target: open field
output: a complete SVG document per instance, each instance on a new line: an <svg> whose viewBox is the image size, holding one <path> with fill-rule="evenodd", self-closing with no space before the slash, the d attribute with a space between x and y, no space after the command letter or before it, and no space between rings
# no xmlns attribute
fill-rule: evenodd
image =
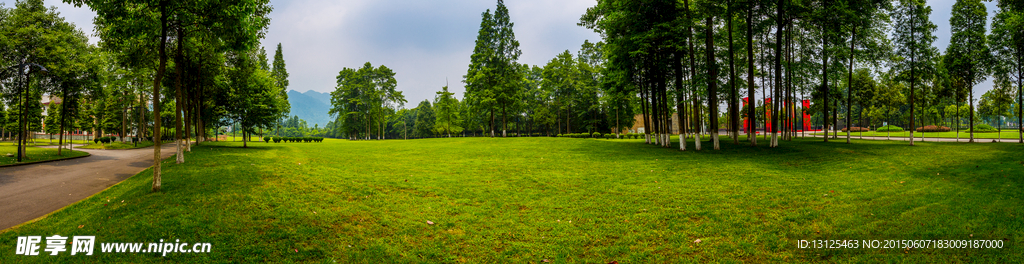
<svg viewBox="0 0 1024 264"><path fill-rule="evenodd" d="M75 151L63 150L63 156L57 155L58 151L56 148L44 148L34 147L30 146L26 148L27 154L27 158L22 160L25 162L32 162L56 159L83 156L87 155L88 153L80 151ZM8 142L2 142L0 145L0 165L8 165L17 163L17 156L7 157L6 154L10 153L16 155L18 149L16 143Z"/></svg>
<svg viewBox="0 0 1024 264"><path fill-rule="evenodd" d="M878 132L872 131L870 132L852 132L850 137L857 137L861 136L868 137L901 137L905 138L909 137L909 131L899 132ZM997 138L1006 139L1017 139L1021 136L1016 132L1012 130L1005 130L1000 133L975 133L974 135L976 139L993 139ZM957 138L957 133L955 130L950 132L915 132L914 134L915 138L921 138L923 133L923 138ZM959 135L960 139L969 139L970 135L967 131L961 131ZM845 138L847 132L838 132L839 136ZM815 135L820 135L823 133L815 133ZM834 134L830 132L829 135Z"/></svg>
<svg viewBox="0 0 1024 264"><path fill-rule="evenodd" d="M131 142L123 142L118 141L104 144L96 143L90 143L85 146L79 147L77 148L92 149L132 149L149 147L153 146L153 141L146 141L138 142L137 146Z"/></svg>
<svg viewBox="0 0 1024 264"><path fill-rule="evenodd" d="M37 262L216 262L433 263L536 263L546 259L554 263L665 263L721 261L772 262L1013 262L1024 258L1024 218L1024 146L1013 144L967 144L923 142L912 148L896 141L858 141L854 144L823 143L818 139L797 139L775 148L737 146L723 142L721 151L684 152L643 144L641 140L546 138L460 138L444 139L365 141L326 140L322 143L251 143L248 149L239 148L241 142L210 142L194 147L185 164L164 163L164 192L150 193L152 170L147 170L107 190L38 221L0 233L0 252L13 252L16 236L95 235L98 243L171 241L212 243L212 253L101 253L98 244L94 256L19 256L0 253L0 263ZM1002 239L1008 248L989 250L816 250L796 248L798 239Z"/></svg>

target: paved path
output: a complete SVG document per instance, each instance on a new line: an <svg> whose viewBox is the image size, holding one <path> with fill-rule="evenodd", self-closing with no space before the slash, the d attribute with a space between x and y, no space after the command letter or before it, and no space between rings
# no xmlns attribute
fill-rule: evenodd
<svg viewBox="0 0 1024 264"><path fill-rule="evenodd" d="M153 147L139 149L127 150L108 150L74 149L91 153L89 157L60 161L12 167L0 168L0 231L47 214L95 194L153 165ZM162 144L161 153L163 159L172 156L175 150L174 144Z"/></svg>

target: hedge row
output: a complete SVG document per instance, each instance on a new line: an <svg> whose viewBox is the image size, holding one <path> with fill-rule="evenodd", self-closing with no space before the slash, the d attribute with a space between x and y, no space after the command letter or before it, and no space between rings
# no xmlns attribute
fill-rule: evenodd
<svg viewBox="0 0 1024 264"><path fill-rule="evenodd" d="M118 140L116 136L108 136L106 137L102 137L96 138L94 139L94 143L110 143Z"/></svg>
<svg viewBox="0 0 1024 264"><path fill-rule="evenodd" d="M850 132L867 132L871 131L867 128L861 127L851 127L850 130ZM842 132L846 132L848 128L844 128L843 127Z"/></svg>
<svg viewBox="0 0 1024 264"><path fill-rule="evenodd" d="M633 133L626 133L622 134L617 137L614 133L603 134L598 132L593 133L581 133L561 134L557 134L556 137L581 138L594 138L617 139L631 139L629 138L635 139L642 138L643 134Z"/></svg>
<svg viewBox="0 0 1024 264"><path fill-rule="evenodd" d="M949 127L943 126L928 125L928 126L919 127L915 130L918 132L948 132L952 130Z"/></svg>
<svg viewBox="0 0 1024 264"><path fill-rule="evenodd" d="M593 136L589 133L572 133L568 134L558 134L557 137L561 137L578 138L590 138ZM595 133L599 135L601 134L599 133Z"/></svg>
<svg viewBox="0 0 1024 264"><path fill-rule="evenodd" d="M276 143L280 143L281 141L288 142L321 142L325 139L322 137L263 137L264 141L268 143L272 140Z"/></svg>

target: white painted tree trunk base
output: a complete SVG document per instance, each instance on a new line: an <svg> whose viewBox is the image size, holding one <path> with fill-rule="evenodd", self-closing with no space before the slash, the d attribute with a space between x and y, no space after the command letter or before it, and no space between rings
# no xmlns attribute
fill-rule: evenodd
<svg viewBox="0 0 1024 264"><path fill-rule="evenodd" d="M186 162L184 161L183 152L184 148L183 147L182 140L179 139L175 141L176 143L176 164L180 164Z"/></svg>
<svg viewBox="0 0 1024 264"><path fill-rule="evenodd" d="M680 143L679 143L681 152L682 151L686 151L686 140L684 134L679 134L679 139Z"/></svg>

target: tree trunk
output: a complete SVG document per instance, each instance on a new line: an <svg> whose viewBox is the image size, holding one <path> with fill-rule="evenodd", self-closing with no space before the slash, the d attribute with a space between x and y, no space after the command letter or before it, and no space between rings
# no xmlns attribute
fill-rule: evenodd
<svg viewBox="0 0 1024 264"><path fill-rule="evenodd" d="M974 110L973 93L973 84L969 84L971 85L968 85L968 89L970 89L969 94L970 95L969 100L970 109L969 110L969 126L970 136L969 143L973 143L974 141L974 133L973 128L975 128L974 118L974 114L975 108ZM974 74L970 74L968 75L972 75Z"/></svg>
<svg viewBox="0 0 1024 264"><path fill-rule="evenodd" d="M674 65L675 87L677 94L676 105L678 121L677 126L680 138L679 144L681 152L686 150L685 131L685 125L683 121L685 114L684 107L685 103L683 83L682 79L683 75L682 68L682 59L681 52L677 51L674 56ZM615 112L619 112L617 108Z"/></svg>
<svg viewBox="0 0 1024 264"><path fill-rule="evenodd" d="M829 98L828 75L828 65L827 36L824 32L827 30L825 25L822 28L822 65L822 78L823 94L822 105L823 109L822 114L823 120L824 142L829 142L829 115L828 110Z"/></svg>
<svg viewBox="0 0 1024 264"><path fill-rule="evenodd" d="M732 8L732 1L730 0L727 4L727 20L729 47L728 46L730 74L730 121L730 129L733 139L734 144L739 144L738 134L739 135L738 127L739 123L738 121L739 117L738 88L736 82L736 75L734 58L733 27L733 20L734 18Z"/></svg>
<svg viewBox="0 0 1024 264"><path fill-rule="evenodd" d="M167 56L166 58L167 25L166 2L161 2L160 9L161 15L161 30L159 54L159 64L156 75L154 79L153 91L154 123L154 167L153 165L154 177L152 191L157 192L161 191L161 153L161 140L160 99L161 83L165 71Z"/></svg>
<svg viewBox="0 0 1024 264"><path fill-rule="evenodd" d="M756 127L756 105L755 94L756 90L754 83L754 66L753 43L753 4L747 11L746 23L747 21L747 53L747 75L748 93L747 102L749 106L747 114L748 140L750 140L751 146L757 146Z"/></svg>
<svg viewBox="0 0 1024 264"><path fill-rule="evenodd" d="M851 106L852 102L852 78L853 70L856 34L857 26L854 26L851 33L850 54L848 78L848 86L846 107L847 105L846 114L846 143L851 144L851 114L852 110ZM911 79L911 120L913 120L913 73ZM913 145L913 130L911 130L911 145ZM911 121L911 126L913 126L913 121Z"/></svg>
<svg viewBox="0 0 1024 264"><path fill-rule="evenodd" d="M780 93L782 82L782 66L781 62L782 58L782 51L784 43L783 32L785 25L784 15L783 0L778 1L777 15L776 38L775 61L775 79L773 87L773 106L772 129L772 136L771 147L778 147L779 113L780 107L778 107L781 103Z"/></svg>
<svg viewBox="0 0 1024 264"><path fill-rule="evenodd" d="M182 107L183 102L182 98L181 79L183 67L183 54L182 56L183 45L182 30L179 25L176 30L178 39L176 41L177 47L175 59L176 80L175 81L175 129L176 157L176 164L184 163L182 136Z"/></svg>
<svg viewBox="0 0 1024 264"><path fill-rule="evenodd" d="M709 17L705 19L706 24L705 45L707 62L709 66L708 89L708 112L709 116L708 123L709 130L713 144L713 147L716 151L720 149L719 143L718 122L717 85L718 71L716 61L714 57L714 49L713 18Z"/></svg>

